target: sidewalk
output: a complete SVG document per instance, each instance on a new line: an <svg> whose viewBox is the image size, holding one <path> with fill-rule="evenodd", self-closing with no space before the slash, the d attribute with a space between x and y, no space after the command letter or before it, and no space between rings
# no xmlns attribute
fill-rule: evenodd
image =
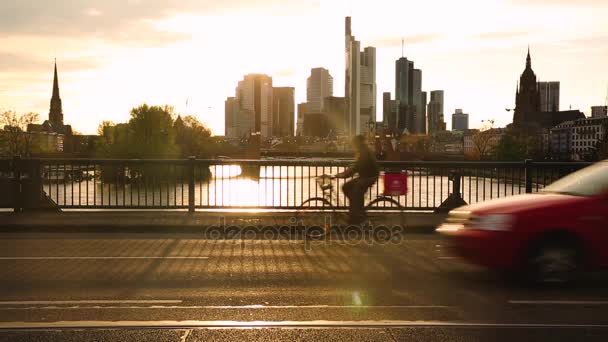
<svg viewBox="0 0 608 342"><path fill-rule="evenodd" d="M321 212L208 212L189 213L184 211L71 211L56 213L22 213L0 212L0 232L156 232L179 233L200 233L212 226L266 227L271 226L290 226L297 222L307 226L316 225L321 225L330 220L330 214ZM419 233L431 233L446 218L444 214L414 212L396 213L381 213L373 212L368 215L372 225L400 225L405 226L406 232Z"/></svg>

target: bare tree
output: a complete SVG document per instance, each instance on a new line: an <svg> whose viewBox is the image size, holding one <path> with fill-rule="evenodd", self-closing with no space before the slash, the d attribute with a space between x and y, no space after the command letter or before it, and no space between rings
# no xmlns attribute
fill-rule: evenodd
<svg viewBox="0 0 608 342"><path fill-rule="evenodd" d="M0 116L0 125L3 129L4 140L5 140L7 146L7 150L10 155L16 155L29 156L31 153L33 136L27 132L27 126L34 123L39 120L39 114L30 112L20 115L13 111L9 110L1 113Z"/></svg>
<svg viewBox="0 0 608 342"><path fill-rule="evenodd" d="M473 146L478 157L482 160L489 155L493 147L492 140L494 137L495 133L493 128L494 124L494 120L483 120L484 124L482 128L477 132L472 135L472 140Z"/></svg>

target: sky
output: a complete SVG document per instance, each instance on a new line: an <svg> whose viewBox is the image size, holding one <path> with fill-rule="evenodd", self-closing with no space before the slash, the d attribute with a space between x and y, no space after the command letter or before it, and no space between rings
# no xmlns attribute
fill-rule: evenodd
<svg viewBox="0 0 608 342"><path fill-rule="evenodd" d="M174 106L178 113L196 116L218 135L224 133L224 100L233 95L238 82L247 73L266 73L272 77L274 86L296 86L296 102L305 102L306 80L312 67L326 67L334 78L334 96L344 96L344 16L353 16L352 32L363 46L375 46L377 50L377 116L382 117L382 91L394 92L394 61L402 55L401 39L405 40L404 54L422 70L424 91L445 90L445 114L449 130L451 115L457 107L470 114L470 127L480 127L483 120L495 119L495 127L511 123L512 115L504 109L514 107L516 84L524 68L527 48L530 44L533 68L539 81L561 81L560 109L578 109L589 115L591 105L604 105L608 91L608 0L376 0L372 1L344 0L163 0L1 0L0 5L0 109L39 113L42 120L47 119L52 88L53 62L57 57L60 87L65 122L81 133L93 135L102 121L124 122L128 120L130 109L143 103Z"/></svg>

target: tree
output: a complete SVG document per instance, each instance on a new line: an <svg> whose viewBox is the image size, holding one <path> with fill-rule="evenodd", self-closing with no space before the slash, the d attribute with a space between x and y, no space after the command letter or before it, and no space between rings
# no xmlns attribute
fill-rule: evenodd
<svg viewBox="0 0 608 342"><path fill-rule="evenodd" d="M30 156L32 152L32 141L33 135L28 133L27 130L28 125L35 123L39 120L39 114L31 112L19 115L14 111L10 111L5 111L0 114L0 125L3 129L3 138L6 149L9 155L13 155Z"/></svg>
<svg viewBox="0 0 608 342"><path fill-rule="evenodd" d="M182 157L187 157L192 156L199 157L208 157L210 153L210 147L214 142L211 141L211 131L207 128L194 116L186 116L182 120L180 116L175 122L174 126L176 133L176 142L180 149Z"/></svg>
<svg viewBox="0 0 608 342"><path fill-rule="evenodd" d="M487 158L491 154L492 150L495 146L493 139L495 139L497 134L493 127L494 123L494 120L487 120L481 129L473 133L471 137L474 152L474 157L478 159L483 160Z"/></svg>
<svg viewBox="0 0 608 342"><path fill-rule="evenodd" d="M525 141L523 142L515 136L511 134L505 134L500 141L496 147L495 152L496 159L502 161L517 161L526 159L527 155L526 150L527 150Z"/></svg>
<svg viewBox="0 0 608 342"><path fill-rule="evenodd" d="M140 158L154 158L165 159L176 158L179 154L179 149L175 142L176 134L173 125L173 108L169 106L150 106L144 104L131 110L131 116L126 133L125 142L128 153L131 157Z"/></svg>

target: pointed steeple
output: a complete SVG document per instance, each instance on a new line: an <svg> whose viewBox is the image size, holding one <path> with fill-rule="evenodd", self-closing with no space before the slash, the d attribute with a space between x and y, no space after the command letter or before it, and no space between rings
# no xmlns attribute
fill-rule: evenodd
<svg viewBox="0 0 608 342"><path fill-rule="evenodd" d="M55 58L54 71L54 78L53 85L52 98L59 98L59 89L58 80L57 65L56 60Z"/></svg>
<svg viewBox="0 0 608 342"><path fill-rule="evenodd" d="M59 93L58 77L57 66L56 60L55 59L54 71L54 75L52 95L50 103L49 120L54 129L58 129L59 127L63 127L63 121L62 102Z"/></svg>
<svg viewBox="0 0 608 342"><path fill-rule="evenodd" d="M530 47L528 44L528 51L526 61L526 68L530 68L531 70L531 60L530 51Z"/></svg>

